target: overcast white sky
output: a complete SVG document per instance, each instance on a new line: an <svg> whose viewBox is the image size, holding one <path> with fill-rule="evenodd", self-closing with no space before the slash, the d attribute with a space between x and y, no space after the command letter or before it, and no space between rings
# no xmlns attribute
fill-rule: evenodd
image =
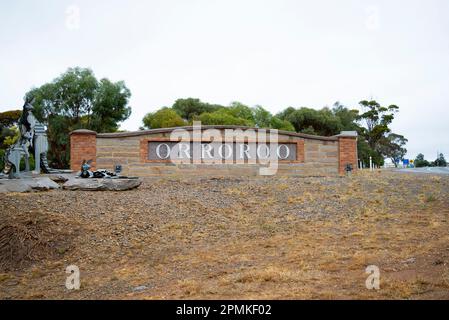
<svg viewBox="0 0 449 320"><path fill-rule="evenodd" d="M289 106L320 108L338 101L347 106L356 108L359 100L374 98L384 105L397 104L401 110L393 126L394 131L407 137L410 158L422 151L430 160L435 160L437 149L449 158L449 128L446 110L449 104L449 0L400 0L379 1L349 0L289 1L233 0L97 1L28 0L14 1L0 0L0 111L22 108L24 94L31 88L49 82L70 67L78 66L92 68L98 78L106 77L114 81L123 80L132 92L132 117L121 126L127 130L137 130L145 113L170 105L178 98L195 97L207 102L226 104L236 100L250 105L260 104L275 113Z"/></svg>

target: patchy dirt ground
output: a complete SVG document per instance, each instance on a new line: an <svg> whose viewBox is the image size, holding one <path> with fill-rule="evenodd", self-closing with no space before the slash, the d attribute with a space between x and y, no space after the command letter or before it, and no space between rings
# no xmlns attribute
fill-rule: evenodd
<svg viewBox="0 0 449 320"><path fill-rule="evenodd" d="M449 299L449 176L410 175L387 172L378 172L373 174L365 173L346 178L171 178L149 179L137 190L126 192L84 192L56 191L41 193L0 195L0 299L13 299L252 299ZM65 289L66 269L68 265L77 265L81 273L81 289L76 292ZM380 269L380 290L366 290L367 265L377 265Z"/></svg>

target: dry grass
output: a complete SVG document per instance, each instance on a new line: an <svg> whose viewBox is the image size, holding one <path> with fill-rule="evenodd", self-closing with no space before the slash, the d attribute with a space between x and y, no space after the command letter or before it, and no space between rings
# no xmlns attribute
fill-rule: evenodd
<svg viewBox="0 0 449 320"><path fill-rule="evenodd" d="M34 211L26 214L20 213L13 215L3 214L0 220L0 271L10 271L19 268L24 268L37 261L64 254L68 249L68 241L70 238L70 233L58 227L55 219L47 215ZM32 270L32 275L37 273Z"/></svg>
<svg viewBox="0 0 449 320"><path fill-rule="evenodd" d="M54 253L29 259L23 264L15 264L15 268L0 270L0 298L45 298L198 299L425 299L430 298L449 299L449 177L413 176L377 172L363 173L347 178L290 178L276 177L268 179L225 178L221 179L191 178L148 180L140 189L124 193L56 192L6 196L0 195L1 227L12 224L23 225L39 200L39 231L52 246ZM65 267L70 264L79 265L81 272L82 290L71 292L65 289ZM381 291L366 290L367 265L377 265L381 272ZM74 226L66 237L67 243L57 242L66 225ZM133 290L144 285L146 290Z"/></svg>

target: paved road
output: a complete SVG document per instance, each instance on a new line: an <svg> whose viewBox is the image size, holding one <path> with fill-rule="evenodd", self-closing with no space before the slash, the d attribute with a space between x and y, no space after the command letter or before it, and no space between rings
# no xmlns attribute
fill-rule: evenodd
<svg viewBox="0 0 449 320"><path fill-rule="evenodd" d="M434 174L442 174L449 175L449 167L428 167L424 168L414 168L398 169L399 172L410 173L415 173Z"/></svg>

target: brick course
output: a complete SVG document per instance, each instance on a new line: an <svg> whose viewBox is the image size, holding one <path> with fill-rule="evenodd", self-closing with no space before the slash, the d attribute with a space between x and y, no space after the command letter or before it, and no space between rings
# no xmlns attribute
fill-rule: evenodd
<svg viewBox="0 0 449 320"><path fill-rule="evenodd" d="M351 164L354 171L357 170L358 166L357 143L357 137L339 137L339 174L342 175L346 173L346 165Z"/></svg>
<svg viewBox="0 0 449 320"><path fill-rule="evenodd" d="M91 165L93 170L97 169L96 168L97 156L96 149L97 137L97 133L93 131L87 130L76 130L70 134L70 168L75 171L79 171L83 160L93 160Z"/></svg>

